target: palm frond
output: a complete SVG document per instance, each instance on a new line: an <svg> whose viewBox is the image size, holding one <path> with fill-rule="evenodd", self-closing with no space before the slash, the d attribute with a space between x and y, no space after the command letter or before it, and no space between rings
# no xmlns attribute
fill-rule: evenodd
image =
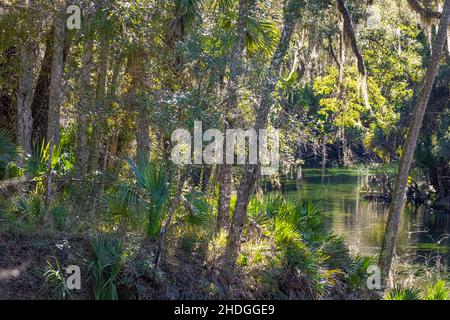
<svg viewBox="0 0 450 320"><path fill-rule="evenodd" d="M419 300L420 298L420 292L418 289L412 288L404 288L398 285L395 285L393 289L392 289L386 294L385 299L386 300Z"/></svg>
<svg viewBox="0 0 450 320"><path fill-rule="evenodd" d="M16 158L20 151L20 149L13 141L12 135L11 133L6 131L7 130L0 129L0 173L3 177L2 171L3 172L9 163L11 162Z"/></svg>

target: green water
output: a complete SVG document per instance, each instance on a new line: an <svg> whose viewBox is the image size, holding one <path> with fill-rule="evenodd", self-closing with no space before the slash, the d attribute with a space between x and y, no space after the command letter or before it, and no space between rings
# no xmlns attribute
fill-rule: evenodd
<svg viewBox="0 0 450 320"><path fill-rule="evenodd" d="M380 203L365 200L360 192L363 180L368 174L367 170L333 168L327 170L323 176L320 169L303 169L303 180L299 191L297 189L295 180L284 180L282 190L287 198L317 202L325 210L330 214L330 222L335 233L339 235L344 234L348 245L353 253L375 256L379 253L387 217L388 206ZM408 258L415 262L434 264L437 260L448 265L450 261L450 242L447 236L450 234L450 214L430 214L422 208L416 209L407 206L402 214L399 232L399 238L397 251L398 255Z"/></svg>

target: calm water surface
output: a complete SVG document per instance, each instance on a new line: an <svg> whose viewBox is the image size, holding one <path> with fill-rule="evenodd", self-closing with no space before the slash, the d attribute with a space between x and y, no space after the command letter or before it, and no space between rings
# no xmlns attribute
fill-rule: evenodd
<svg viewBox="0 0 450 320"><path fill-rule="evenodd" d="M317 202L325 210L330 213L331 224L336 235L344 234L351 251L355 253L374 256L379 253L387 217L387 205L364 200L360 192L363 180L368 175L366 170L333 168L327 170L323 177L320 169L303 169L303 180L300 191L297 190L295 180L288 180L283 183L283 190L287 198L304 200ZM398 254L403 256L408 255L414 262L434 264L437 258L442 263L449 265L450 259L450 214L429 214L422 207L417 210L408 206L402 213L399 233Z"/></svg>

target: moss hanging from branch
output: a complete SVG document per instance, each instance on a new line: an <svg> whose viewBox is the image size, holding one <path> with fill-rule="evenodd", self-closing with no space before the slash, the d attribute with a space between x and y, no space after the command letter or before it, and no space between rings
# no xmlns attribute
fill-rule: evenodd
<svg viewBox="0 0 450 320"><path fill-rule="evenodd" d="M442 13L431 9L421 4L419 0L407 0L408 4L412 10L419 14L421 19L422 24L424 24L427 28L427 37L430 44L432 44L431 31L431 27L433 24L433 20L438 20L442 18ZM447 50L450 55L450 33L448 31L447 42ZM448 30L450 31L450 25Z"/></svg>
<svg viewBox="0 0 450 320"><path fill-rule="evenodd" d="M362 55L358 48L355 33L352 22L351 17L346 7L345 8L344 0L337 0L338 9L342 16L344 23L344 33L357 60L358 71L362 78L362 91L365 104L367 109L370 109L368 94L367 81L367 72L365 63Z"/></svg>
<svg viewBox="0 0 450 320"><path fill-rule="evenodd" d="M408 3L411 8L412 9L419 14L422 18L426 20L439 19L442 17L441 13L429 9L421 5L421 3L417 0L407 0Z"/></svg>

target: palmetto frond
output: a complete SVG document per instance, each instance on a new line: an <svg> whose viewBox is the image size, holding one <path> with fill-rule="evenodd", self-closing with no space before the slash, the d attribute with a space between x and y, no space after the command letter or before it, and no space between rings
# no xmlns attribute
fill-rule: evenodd
<svg viewBox="0 0 450 320"><path fill-rule="evenodd" d="M419 300L420 298L420 291L414 288L403 288L399 285L395 285L393 289L392 289L386 294L385 299L388 300Z"/></svg>
<svg viewBox="0 0 450 320"><path fill-rule="evenodd" d="M19 152L20 151L18 146L14 143L12 137L10 133L4 130L0 130L0 172L2 172L9 163L15 159Z"/></svg>
<svg viewBox="0 0 450 320"><path fill-rule="evenodd" d="M132 196L128 201L133 200L131 203L143 203L142 197L149 201L146 204L146 210L148 218L148 223L147 227L148 235L152 237L157 235L161 226L161 220L163 215L163 211L166 205L170 195L170 186L167 179L167 175L164 168L150 164L140 169L131 159L127 159L128 162L135 176L138 192L141 193L141 201L135 200L134 201ZM128 195L124 194L125 199L130 196L135 194L128 190Z"/></svg>
<svg viewBox="0 0 450 320"><path fill-rule="evenodd" d="M262 20L249 16L246 20L246 31L245 38L247 50L250 55L256 53L257 51L261 51L268 55L272 54L276 48L280 36L280 32L276 25L273 21L267 20Z"/></svg>

